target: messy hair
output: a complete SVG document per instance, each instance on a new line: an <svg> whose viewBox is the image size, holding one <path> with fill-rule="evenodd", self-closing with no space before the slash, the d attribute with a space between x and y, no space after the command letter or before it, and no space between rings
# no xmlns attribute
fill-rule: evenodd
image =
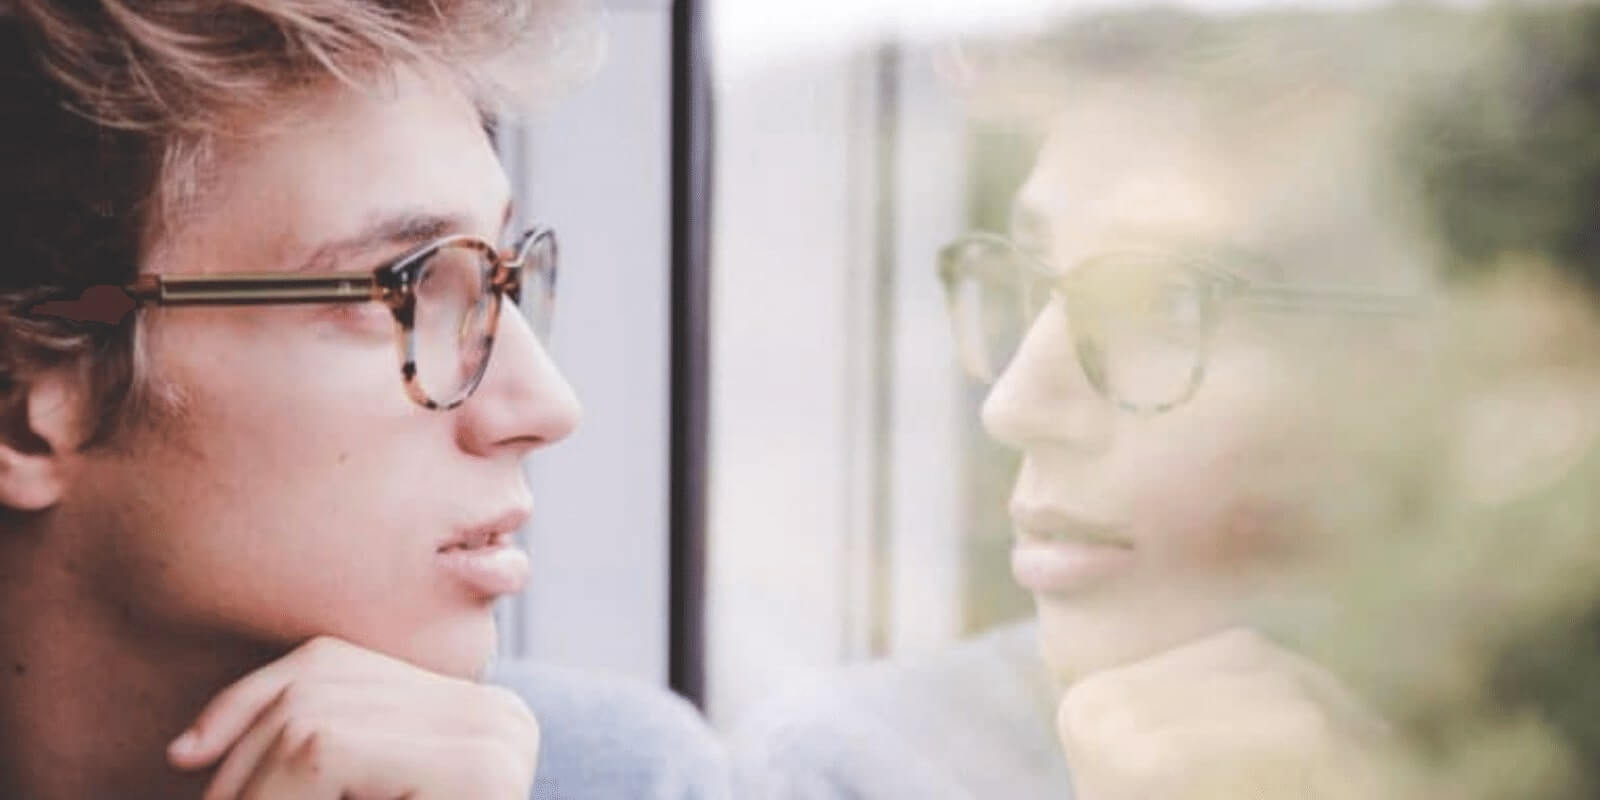
<svg viewBox="0 0 1600 800"><path fill-rule="evenodd" d="M1457 90L1418 107L1403 153L1423 185L1432 222L1451 259L1452 277L1470 278L1494 271L1503 263L1529 258L1549 263L1600 301L1600 37L1600 8L1579 4L1508 8L1490 19L1496 32Z"/></svg>
<svg viewBox="0 0 1600 800"><path fill-rule="evenodd" d="M1410 237L1416 215L1413 184L1388 162L1399 109L1444 88L1471 45L1467 15L1452 9L1400 4L1354 13L1344 9L1290 8L1233 14L1166 6L1082 10L1025 35L1010 33L960 42L942 54L974 122L975 215L980 226L1001 230L1015 225L1013 199L1052 134L1095 127L1108 109L1133 109L1145 128L1180 133L1185 143L1225 157L1227 168L1243 176L1253 170L1295 169L1295 185L1270 176L1268 185L1293 197L1254 208L1250 219L1261 239L1292 252L1262 251L1229 267L1272 282L1322 284L1405 293L1425 292L1432 283Z"/></svg>
<svg viewBox="0 0 1600 800"><path fill-rule="evenodd" d="M182 224L185 206L204 188L218 141L259 132L238 127L241 112L251 109L294 109L298 94L335 81L357 89L373 88L401 65L425 66L449 72L483 106L492 93L486 67L498 57L537 53L547 9L536 0L107 0L71 4L50 0L0 0L0 239L7 259L0 266L0 414L16 414L30 376L49 369L74 368L82 373L89 411L98 420L83 446L107 442L129 420L162 410L164 396L146 381L139 363L138 314L111 325L30 314L28 309L48 297L73 296L84 287L130 282L165 234Z"/></svg>

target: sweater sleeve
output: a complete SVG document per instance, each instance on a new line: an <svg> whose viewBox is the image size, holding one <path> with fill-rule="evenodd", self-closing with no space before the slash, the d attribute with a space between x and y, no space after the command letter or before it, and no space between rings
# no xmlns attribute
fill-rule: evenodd
<svg viewBox="0 0 1600 800"><path fill-rule="evenodd" d="M1036 654L1032 626L1024 624L996 631L924 658L857 665L785 689L745 714L732 739L731 748L738 796L779 800L896 800L909 797L931 800L1070 800L1070 779L1053 727L1055 699Z"/></svg>
<svg viewBox="0 0 1600 800"><path fill-rule="evenodd" d="M726 753L696 710L682 699L654 687L622 680L602 678L546 666L515 663L497 666L489 680L521 695L539 722L541 732L540 757L532 800L727 800L733 795Z"/></svg>

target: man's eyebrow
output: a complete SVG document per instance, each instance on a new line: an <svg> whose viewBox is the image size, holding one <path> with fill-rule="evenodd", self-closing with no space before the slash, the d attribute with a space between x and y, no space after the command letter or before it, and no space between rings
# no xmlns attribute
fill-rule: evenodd
<svg viewBox="0 0 1600 800"><path fill-rule="evenodd" d="M451 232L465 229L465 220L459 216L410 211L379 215L355 234L320 244L294 271L311 272L328 269L343 258L385 246L402 245L419 245L438 238Z"/></svg>
<svg viewBox="0 0 1600 800"><path fill-rule="evenodd" d="M379 215L355 234L319 245L294 271L301 272L325 271L344 258L388 246L419 246L452 233L471 230L471 222L461 215L416 211L402 211ZM508 200L503 213L501 225L502 231L511 218L512 206Z"/></svg>

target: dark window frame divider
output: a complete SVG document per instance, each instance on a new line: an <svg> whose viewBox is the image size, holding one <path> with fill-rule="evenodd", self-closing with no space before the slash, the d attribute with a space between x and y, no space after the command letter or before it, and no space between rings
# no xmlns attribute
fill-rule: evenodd
<svg viewBox="0 0 1600 800"><path fill-rule="evenodd" d="M711 182L713 162L713 110L704 3L699 0L674 0L671 12L671 203L670 392L668 637L668 680L670 688L703 710L706 698L705 641L706 533L709 435Z"/></svg>

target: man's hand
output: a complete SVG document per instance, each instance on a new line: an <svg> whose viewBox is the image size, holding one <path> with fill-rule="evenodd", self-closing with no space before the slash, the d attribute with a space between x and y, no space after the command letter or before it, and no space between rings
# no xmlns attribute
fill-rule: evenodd
<svg viewBox="0 0 1600 800"><path fill-rule="evenodd" d="M169 760L180 769L199 770L221 762L204 796L205 800L356 800L404 798L415 800L526 800L531 794L539 741L538 724L520 699L508 690L445 677L332 638L318 638L236 682L215 697L169 750Z"/></svg>
<svg viewBox="0 0 1600 800"><path fill-rule="evenodd" d="M1234 629L1128 666L1092 675L1069 689L1059 708L1057 726L1080 800L1365 800L1386 797L1378 779L1387 728L1326 670L1251 631Z"/></svg>

